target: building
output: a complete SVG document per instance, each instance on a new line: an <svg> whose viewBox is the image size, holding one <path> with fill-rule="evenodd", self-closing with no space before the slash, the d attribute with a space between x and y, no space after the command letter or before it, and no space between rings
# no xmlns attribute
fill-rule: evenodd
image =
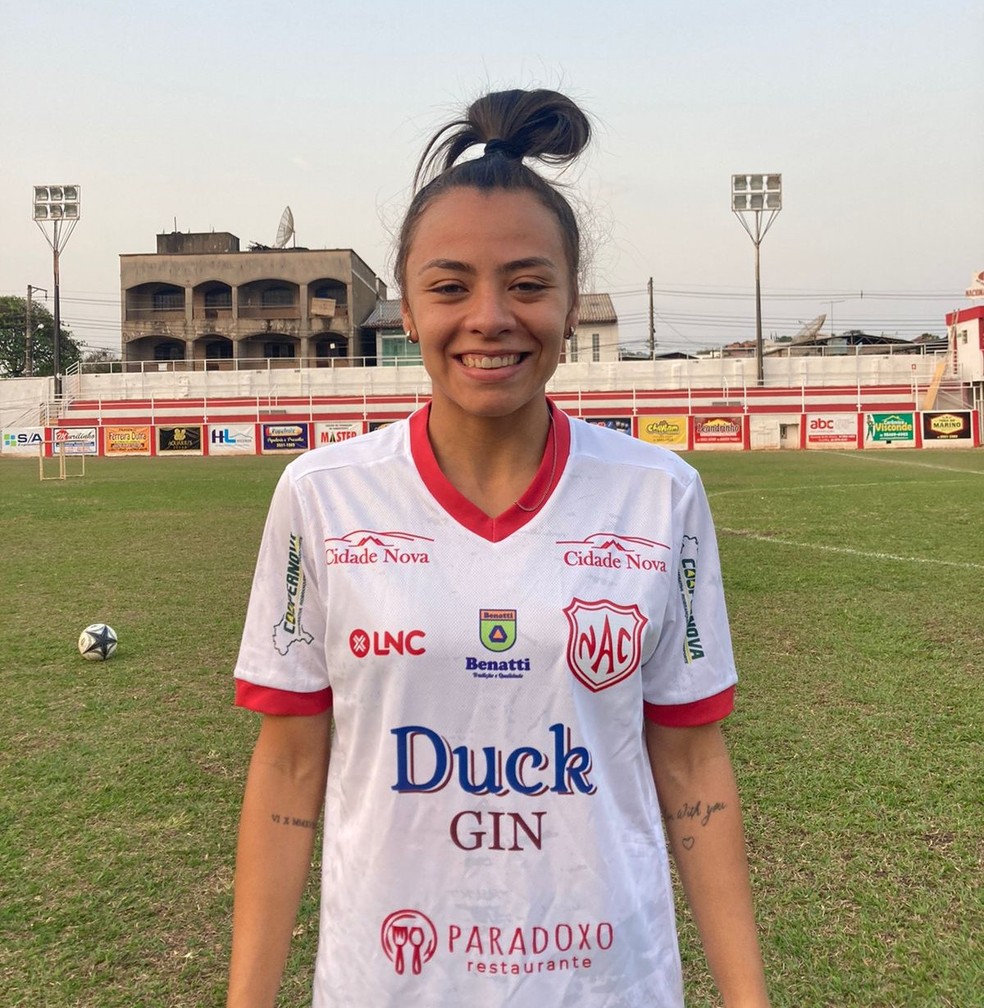
<svg viewBox="0 0 984 1008"><path fill-rule="evenodd" d="M128 362L182 362L220 370L226 360L240 367L253 360L267 368L273 360L289 367L360 365L366 356L361 326L387 291L384 283L358 255L349 249L271 248L257 245L244 253L236 236L226 232L158 234L155 254L124 254L120 256L123 361Z"/></svg>
<svg viewBox="0 0 984 1008"><path fill-rule="evenodd" d="M619 360L619 343L618 320L610 295L603 293L582 293L580 297L577 329L568 346L565 360L570 363L589 362L613 362Z"/></svg>

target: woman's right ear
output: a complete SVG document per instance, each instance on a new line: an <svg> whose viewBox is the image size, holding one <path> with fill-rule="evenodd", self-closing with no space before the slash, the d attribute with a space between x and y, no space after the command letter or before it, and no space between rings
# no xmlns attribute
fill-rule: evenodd
<svg viewBox="0 0 984 1008"><path fill-rule="evenodd" d="M411 313L405 298L401 300L401 321L408 340L412 343L417 343L419 338L415 332Z"/></svg>

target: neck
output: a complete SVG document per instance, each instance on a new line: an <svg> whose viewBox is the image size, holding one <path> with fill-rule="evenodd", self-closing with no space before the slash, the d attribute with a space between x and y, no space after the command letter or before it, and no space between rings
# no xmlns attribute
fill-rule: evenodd
<svg viewBox="0 0 984 1008"><path fill-rule="evenodd" d="M432 403L428 426L428 434L438 463L445 476L456 489L492 518L496 517L516 502L531 483L541 463L551 422L549 410L545 399L530 405L526 416L492 417L449 417Z"/></svg>

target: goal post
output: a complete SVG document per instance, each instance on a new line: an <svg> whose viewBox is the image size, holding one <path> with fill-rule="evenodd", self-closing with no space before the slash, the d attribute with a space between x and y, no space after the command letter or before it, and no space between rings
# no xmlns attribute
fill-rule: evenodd
<svg viewBox="0 0 984 1008"><path fill-rule="evenodd" d="M85 477L85 450L70 452L66 450L68 443L68 430L60 429L53 432L53 436L39 442L39 481L46 481ZM67 461L69 457L78 458L79 462L78 466L69 466ZM54 465L46 465L46 461L54 462Z"/></svg>

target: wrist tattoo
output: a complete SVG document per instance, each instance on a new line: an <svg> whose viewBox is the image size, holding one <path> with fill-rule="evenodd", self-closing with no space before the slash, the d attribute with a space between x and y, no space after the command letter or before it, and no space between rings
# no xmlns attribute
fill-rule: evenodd
<svg viewBox="0 0 984 1008"><path fill-rule="evenodd" d="M271 820L276 824L298 827L313 830L317 828L317 822L314 820L305 819L289 815L271 814Z"/></svg>

